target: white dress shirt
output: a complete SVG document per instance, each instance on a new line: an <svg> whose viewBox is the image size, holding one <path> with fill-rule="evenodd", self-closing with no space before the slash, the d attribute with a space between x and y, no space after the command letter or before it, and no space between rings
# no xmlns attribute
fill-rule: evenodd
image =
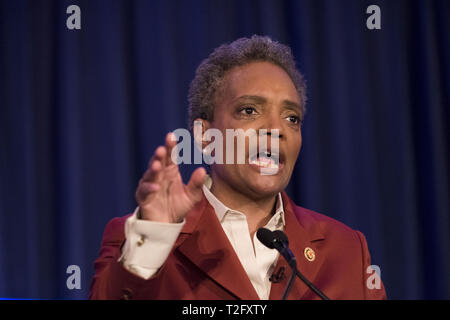
<svg viewBox="0 0 450 320"><path fill-rule="evenodd" d="M211 180L208 176L203 189L206 198L213 208L220 223L260 299L269 299L271 284L269 280L278 257L278 251L265 247L257 238L255 233L253 237L254 250L248 227L246 216L242 213L228 208L210 192ZM126 239L120 259L127 270L145 279L150 279L164 263L170 253L175 242L185 222L177 223L162 223L137 219L138 207L133 214L127 220L125 224L125 233ZM270 220L264 227L272 230L283 230L285 225L283 205L281 195L278 193L275 213Z"/></svg>

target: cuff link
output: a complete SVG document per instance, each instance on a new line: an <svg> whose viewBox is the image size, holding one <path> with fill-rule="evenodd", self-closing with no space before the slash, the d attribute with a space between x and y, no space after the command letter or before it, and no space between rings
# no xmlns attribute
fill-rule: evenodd
<svg viewBox="0 0 450 320"><path fill-rule="evenodd" d="M139 240L138 239L137 244L139 247L143 245L145 240L145 237L143 236L141 236Z"/></svg>

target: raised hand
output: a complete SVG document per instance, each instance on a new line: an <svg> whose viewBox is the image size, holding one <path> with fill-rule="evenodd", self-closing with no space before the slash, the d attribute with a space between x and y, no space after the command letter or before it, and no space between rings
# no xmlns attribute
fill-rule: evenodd
<svg viewBox="0 0 450 320"><path fill-rule="evenodd" d="M206 172L204 168L199 168L194 171L187 185L184 185L179 171L178 165L172 161L171 154L173 149L176 145L176 139L174 133L169 133L166 137L165 146L161 146L157 148L149 162L148 168L140 180L136 192L136 199L140 208L140 215L142 219L158 222L174 223L178 223L182 221L186 215L202 197L202 186L206 176Z"/></svg>

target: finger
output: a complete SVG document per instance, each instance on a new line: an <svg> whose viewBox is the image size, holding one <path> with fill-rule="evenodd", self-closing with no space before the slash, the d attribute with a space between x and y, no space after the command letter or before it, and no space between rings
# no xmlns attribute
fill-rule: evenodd
<svg viewBox="0 0 450 320"><path fill-rule="evenodd" d="M205 181L206 177L206 171L202 166L194 171L187 185L187 190L189 194L195 201L199 201L201 199L202 195L202 187Z"/></svg>
<svg viewBox="0 0 450 320"><path fill-rule="evenodd" d="M150 168L152 163L154 160L158 160L162 162L163 162L164 159L166 155L166 148L163 146L159 146L155 151L153 155L148 164L149 169Z"/></svg>
<svg viewBox="0 0 450 320"><path fill-rule="evenodd" d="M147 169L142 178L142 181L145 182L151 182L155 183L160 181L159 173L161 173L162 169L162 165L160 161L159 160L155 160L154 162L153 160L151 167Z"/></svg>
<svg viewBox="0 0 450 320"><path fill-rule="evenodd" d="M161 170L163 167L163 162L165 157L166 151L165 147L161 146L156 149L154 154L150 160L149 165L147 169L142 178L142 180L152 182L156 180L157 175Z"/></svg>
<svg viewBox="0 0 450 320"><path fill-rule="evenodd" d="M166 136L166 144L165 146L167 151L166 154L166 162L165 162L167 166L174 164L177 164L173 161L172 157L172 153L174 153L173 157L174 155L175 159L177 156L176 147L177 143L177 139L174 133L173 132L169 132Z"/></svg>

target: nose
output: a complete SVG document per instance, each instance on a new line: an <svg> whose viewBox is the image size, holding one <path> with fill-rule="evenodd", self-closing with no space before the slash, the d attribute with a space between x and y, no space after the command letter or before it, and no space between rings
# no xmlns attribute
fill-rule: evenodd
<svg viewBox="0 0 450 320"><path fill-rule="evenodd" d="M267 131L267 135L271 135L277 131L278 131L278 135L279 139L283 139L284 137L284 132L283 123L281 118L280 115L274 112L269 113L265 119L265 120L260 129L266 129Z"/></svg>

